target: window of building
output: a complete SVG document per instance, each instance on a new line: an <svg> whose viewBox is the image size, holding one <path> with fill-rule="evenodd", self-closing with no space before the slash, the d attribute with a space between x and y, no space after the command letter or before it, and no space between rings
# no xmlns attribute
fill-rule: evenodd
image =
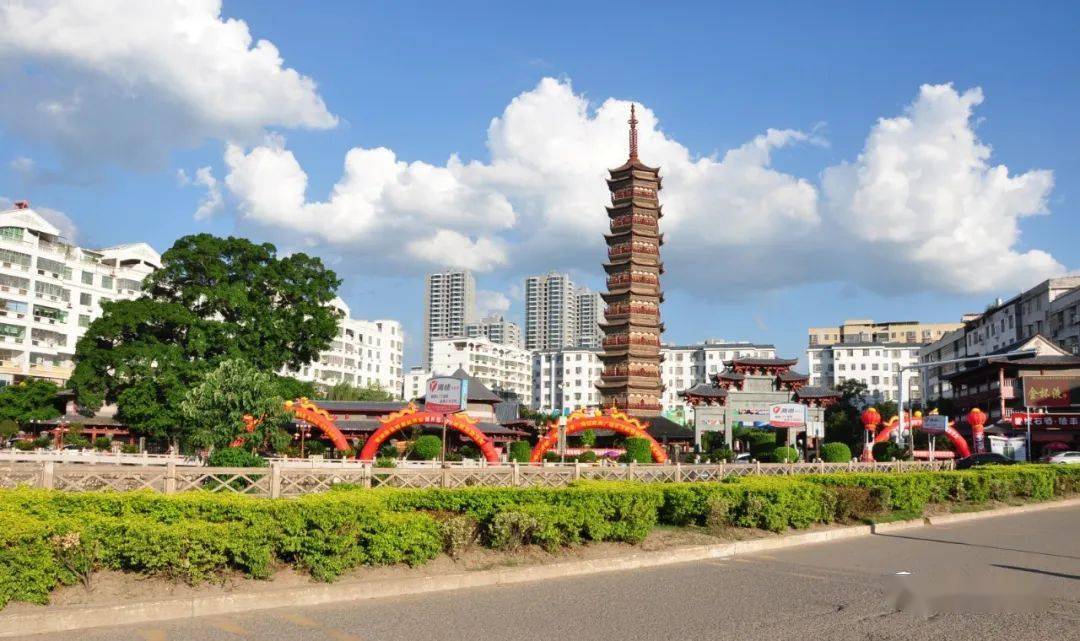
<svg viewBox="0 0 1080 641"><path fill-rule="evenodd" d="M92 294L83 292L85 293L80 293L80 305L87 306L92 306Z"/></svg>

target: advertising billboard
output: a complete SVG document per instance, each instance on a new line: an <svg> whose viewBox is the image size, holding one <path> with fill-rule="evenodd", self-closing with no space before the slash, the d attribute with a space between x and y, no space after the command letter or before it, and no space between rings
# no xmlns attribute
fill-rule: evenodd
<svg viewBox="0 0 1080 641"><path fill-rule="evenodd" d="M467 404L467 380L450 377L434 377L428 383L425 398L425 409L437 413L453 413L465 409Z"/></svg>
<svg viewBox="0 0 1080 641"><path fill-rule="evenodd" d="M948 426L948 417L943 415L929 415L922 418L922 430L930 434L944 434Z"/></svg>
<svg viewBox="0 0 1080 641"><path fill-rule="evenodd" d="M1080 377L1036 376L1022 376L1024 395L1024 404L1028 407L1061 407L1080 406Z"/></svg>
<svg viewBox="0 0 1080 641"><path fill-rule="evenodd" d="M806 423L806 406L795 403L772 404L769 409L769 423L774 427L786 428L795 427L803 427Z"/></svg>

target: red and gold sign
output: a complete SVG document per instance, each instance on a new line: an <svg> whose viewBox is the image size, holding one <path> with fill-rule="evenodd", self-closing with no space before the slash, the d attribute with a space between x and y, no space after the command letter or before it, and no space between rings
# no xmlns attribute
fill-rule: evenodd
<svg viewBox="0 0 1080 641"><path fill-rule="evenodd" d="M1080 406L1080 377L1026 376L1022 377L1024 392L1024 404L1029 407L1061 407Z"/></svg>

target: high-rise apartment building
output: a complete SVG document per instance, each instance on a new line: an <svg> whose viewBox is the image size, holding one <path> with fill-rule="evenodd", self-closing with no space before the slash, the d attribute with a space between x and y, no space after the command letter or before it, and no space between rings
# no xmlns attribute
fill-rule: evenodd
<svg viewBox="0 0 1080 641"><path fill-rule="evenodd" d="M100 302L141 296L143 279L160 266L161 256L146 243L135 243L95 250L78 247L63 241L60 230L23 202L17 202L14 209L0 212L0 385L28 378L43 378L62 384L73 373L75 345L91 322L101 314Z"/></svg>
<svg viewBox="0 0 1080 641"><path fill-rule="evenodd" d="M576 343L576 334L578 325L577 314L577 298L575 285L567 274L551 272L545 275L528 277L525 281L525 348L532 350L557 349L574 347Z"/></svg>
<svg viewBox="0 0 1080 641"><path fill-rule="evenodd" d="M506 319L501 315L490 315L477 322L466 325L465 337L473 338L480 337L486 338L495 343L523 347L523 340L521 330L518 324Z"/></svg>
<svg viewBox="0 0 1080 641"><path fill-rule="evenodd" d="M349 307L339 297L331 303L341 314L338 331L327 350L321 353L319 359L295 371L285 372L289 375L327 387L343 382L360 388L375 387L397 396L402 393L404 335L400 322L392 320L362 320L352 318Z"/></svg>
<svg viewBox="0 0 1080 641"><path fill-rule="evenodd" d="M433 341L466 336L466 326L476 321L476 287L474 278L470 271L463 270L449 270L427 275L425 289L424 340L423 367L430 370Z"/></svg>
<svg viewBox="0 0 1080 641"><path fill-rule="evenodd" d="M576 313L577 323L575 347L589 349L599 349L602 345L603 332L600 326L604 319L604 311L605 307L602 295L598 292L582 287L576 291Z"/></svg>

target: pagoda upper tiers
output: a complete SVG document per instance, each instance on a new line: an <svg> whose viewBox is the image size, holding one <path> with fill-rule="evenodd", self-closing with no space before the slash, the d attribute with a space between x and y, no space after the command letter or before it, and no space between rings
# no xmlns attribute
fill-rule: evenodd
<svg viewBox="0 0 1080 641"><path fill-rule="evenodd" d="M607 207L610 229L606 237L608 261L603 265L607 275L607 291L602 296L606 303L602 360L604 367L598 387L603 407L616 407L632 415L650 416L660 414L663 388L660 375L661 357L660 348L663 325L660 319L660 307L664 297L659 282L664 269L659 254L664 239L659 230L659 219L663 216L657 193L662 187L659 169L645 165L638 159L635 109L632 105L630 123L630 155L623 165L609 171L608 185L611 193L611 205Z"/></svg>

